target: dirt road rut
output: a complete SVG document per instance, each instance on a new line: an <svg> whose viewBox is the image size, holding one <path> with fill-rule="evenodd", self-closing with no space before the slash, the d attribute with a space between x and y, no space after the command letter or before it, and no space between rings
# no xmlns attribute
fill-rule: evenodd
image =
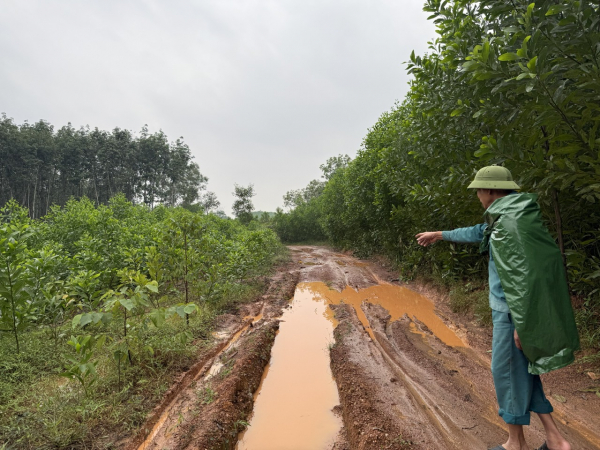
<svg viewBox="0 0 600 450"><path fill-rule="evenodd" d="M267 293L256 303L245 306L237 316L224 317L213 347L196 366L193 374L186 374L154 412L143 431L125 446L129 449L218 449L235 447L238 436L251 419L254 396L269 358L281 316L298 283L306 283L328 302L335 315L334 343L329 348L331 368L338 389L340 405L335 408L344 423L331 449L484 449L498 445L505 439L505 426L498 416L490 369L490 331L450 311L441 296L423 286L400 286L393 273L381 266L321 247L291 246L292 262L273 277ZM600 398L585 392L592 382L574 366L543 377L548 396L562 400L553 402L560 427L575 449L590 450L600 448ZM536 417L525 434L529 443L537 448L543 441L542 427Z"/></svg>

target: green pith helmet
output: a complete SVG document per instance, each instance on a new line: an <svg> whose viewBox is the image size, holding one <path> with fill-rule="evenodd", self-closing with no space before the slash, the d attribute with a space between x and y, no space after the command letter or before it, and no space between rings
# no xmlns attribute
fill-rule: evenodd
<svg viewBox="0 0 600 450"><path fill-rule="evenodd" d="M491 189L514 190L520 189L520 187L515 183L509 170L500 166L486 166L478 171L474 179L468 187L468 189Z"/></svg>

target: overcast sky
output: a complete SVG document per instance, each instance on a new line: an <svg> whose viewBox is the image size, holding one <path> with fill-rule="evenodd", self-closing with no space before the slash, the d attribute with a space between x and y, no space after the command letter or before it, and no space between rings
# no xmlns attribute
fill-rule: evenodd
<svg viewBox="0 0 600 450"><path fill-rule="evenodd" d="M257 194L253 201L257 210L275 211L286 191L303 187L312 179L320 177L319 165L331 156L344 153L354 157L366 133L382 113L406 95L408 79L404 64L413 49L422 55L435 34L433 24L426 19L421 0L161 0L1 0L0 17L0 110L19 123L44 119L58 128L70 122L76 127L84 125L110 130L117 126L137 132L147 123L151 132L162 129L172 141L183 135L204 175L209 178L208 189L216 192L224 210L230 213L233 185L253 183Z"/></svg>

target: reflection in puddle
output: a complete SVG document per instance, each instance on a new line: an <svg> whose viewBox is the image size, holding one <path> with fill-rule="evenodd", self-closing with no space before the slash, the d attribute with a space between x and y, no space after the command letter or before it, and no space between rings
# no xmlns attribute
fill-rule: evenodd
<svg viewBox="0 0 600 450"><path fill-rule="evenodd" d="M354 307L361 322L372 338L374 337L366 317L361 308L362 302L366 300L370 303L380 305L390 313L392 322L407 314L410 318L415 317L427 326L431 332L447 345L455 347L461 347L465 346L459 337L436 315L433 303L425 297L405 287L388 284L377 285L356 291L348 286L341 292L331 289L324 283L318 282L314 283L302 283L299 287L311 290L316 297L321 298L332 304L346 303ZM417 331L417 327L413 327L411 331Z"/></svg>
<svg viewBox="0 0 600 450"><path fill-rule="evenodd" d="M313 292L308 285L300 285L296 290L291 308L284 312L279 331L272 349L271 359L255 396L255 405L249 428L242 434L236 448L240 450L276 450L317 449L326 448L332 444L342 424L340 419L333 414L332 408L339 404L337 389L330 370L328 346L333 343L333 324L324 316L329 309L325 301L319 296L313 298Z"/></svg>

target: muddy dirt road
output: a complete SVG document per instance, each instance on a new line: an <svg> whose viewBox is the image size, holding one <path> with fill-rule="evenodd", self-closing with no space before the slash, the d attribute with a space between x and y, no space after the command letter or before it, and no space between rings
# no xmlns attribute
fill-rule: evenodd
<svg viewBox="0 0 600 450"><path fill-rule="evenodd" d="M504 426L497 413L490 369L490 331L450 312L442 296L420 285L401 286L384 267L321 247L291 247L292 261L271 279L267 293L255 303L243 306L237 315L223 316L212 347L208 348L189 372L183 375L150 417L141 434L122 446L129 449L234 449L242 450L383 449L486 449L505 441ZM600 399L585 390L595 383L574 366L543 377L547 393L556 410L555 419L575 449L600 449ZM528 442L537 448L543 442L540 421L535 417L527 431Z"/></svg>

